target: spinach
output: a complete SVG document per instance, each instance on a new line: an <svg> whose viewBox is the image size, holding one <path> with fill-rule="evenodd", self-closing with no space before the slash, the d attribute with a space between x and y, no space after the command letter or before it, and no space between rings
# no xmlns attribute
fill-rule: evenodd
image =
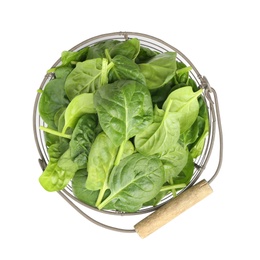
<svg viewBox="0 0 260 260"><path fill-rule="evenodd" d="M176 53L174 52L166 52L164 53L158 54L152 58L146 63L143 63L139 64L141 72L144 74L146 81L147 87L150 89L156 89L161 87L167 83L172 79L175 74L176 66Z"/></svg>
<svg viewBox="0 0 260 260"><path fill-rule="evenodd" d="M193 157L192 157L189 152L188 155L186 164L181 171L177 176L173 176L172 182L176 184L183 184L183 183L187 185L190 181L192 177L194 170L194 166Z"/></svg>
<svg viewBox="0 0 260 260"><path fill-rule="evenodd" d="M41 117L48 126L55 129L58 127L55 123L55 119L54 118L56 113L61 109L66 108L69 103L69 101L65 94L64 86L66 79L68 75L71 71L71 68L69 68L63 67L65 68L60 68L56 70L56 75L54 79L49 81L42 92L41 95L39 102L39 113Z"/></svg>
<svg viewBox="0 0 260 260"><path fill-rule="evenodd" d="M113 64L108 65L107 59L103 58L97 58L95 59L87 60L82 62L78 62L73 70L69 75L66 80L65 84L65 88L66 94L71 101L75 96L84 93L93 93L99 87L108 82L108 78L107 75Z"/></svg>
<svg viewBox="0 0 260 260"><path fill-rule="evenodd" d="M163 109L166 109L169 102L171 102L170 112L176 112L176 114L179 120L180 124L181 133L185 132L186 130L190 128L196 119L198 115L199 111L199 104L197 98L201 95L202 91L202 89L199 90L195 92L193 92L192 87L188 86L186 87L180 88L172 92L171 93L167 98L163 105Z"/></svg>
<svg viewBox="0 0 260 260"><path fill-rule="evenodd" d="M76 52L72 51L63 51L61 55L61 61L63 66L68 65L72 63L75 63L79 61L84 61L86 58L89 48L90 47L86 47Z"/></svg>
<svg viewBox="0 0 260 260"><path fill-rule="evenodd" d="M109 40L105 41L97 43L96 44L89 47L87 56L87 60L98 58L105 58L105 51L106 49L110 50L116 45L120 43L120 41L116 40Z"/></svg>
<svg viewBox="0 0 260 260"><path fill-rule="evenodd" d="M118 146L115 146L104 132L101 132L96 138L92 146L89 156L87 165L88 177L86 184L86 188L90 190L100 190L99 198L96 204L99 204L105 192L108 188L107 182L110 172L114 165L114 161L116 157L118 149Z"/></svg>
<svg viewBox="0 0 260 260"><path fill-rule="evenodd" d="M66 134L66 130L70 127L70 128L74 128L79 118L83 115L87 113L96 113L96 110L93 103L93 93L84 93L75 97L69 104L65 111L64 116L64 121L65 119L63 130L62 128L62 133Z"/></svg>
<svg viewBox="0 0 260 260"><path fill-rule="evenodd" d="M124 149L125 142L152 123L153 113L151 98L148 88L136 81L128 80L119 80L113 83L105 85L97 90L94 96L94 104L97 111L100 124L103 130L116 146L120 146L120 150L116 159L115 164L118 164Z"/></svg>
<svg viewBox="0 0 260 260"><path fill-rule="evenodd" d="M112 58L118 55L126 57L130 59L135 60L139 53L140 49L140 42L138 39L134 38L124 41L121 42L113 46L109 51Z"/></svg>
<svg viewBox="0 0 260 260"><path fill-rule="evenodd" d="M178 143L168 149L165 153L161 155L160 160L161 158L164 167L166 179L166 181L171 182L171 179L178 176L179 174L183 169L187 163L188 159L188 149L187 149Z"/></svg>
<svg viewBox="0 0 260 260"><path fill-rule="evenodd" d="M48 191L57 191L65 188L74 175L77 170L77 164L71 161L70 155L70 151L66 142L62 142L54 144L50 147L48 151L50 158L50 160L46 168L40 177L39 181L44 188Z"/></svg>
<svg viewBox="0 0 260 260"><path fill-rule="evenodd" d="M197 119L198 123L198 137L196 141L191 145L189 146L192 157L195 158L199 156L202 152L204 145L204 143L209 131L209 120L207 108L205 103L203 99L201 98L199 99L200 107L199 114Z"/></svg>
<svg viewBox="0 0 260 260"><path fill-rule="evenodd" d="M88 173L86 169L81 169L76 172L72 180L72 190L74 195L81 201L89 205L94 207L96 202L99 195L99 191L98 190L94 191L92 190L88 190L85 186L86 181L88 177ZM104 196L105 199L109 194L109 191L107 191Z"/></svg>
<svg viewBox="0 0 260 260"><path fill-rule="evenodd" d="M180 62L176 62L177 69L175 75L176 73L175 77L175 81L179 83L185 83L187 84L189 80L189 73L192 69L193 68L189 66L187 67L184 63Z"/></svg>
<svg viewBox="0 0 260 260"><path fill-rule="evenodd" d="M140 49L138 55L135 60L136 64L145 63L158 54L159 54L159 53L148 48L141 46L140 45Z"/></svg>
<svg viewBox="0 0 260 260"><path fill-rule="evenodd" d="M69 144L70 148L70 153L72 160L78 164L80 169L81 168L86 168L88 157L93 143L96 137L96 133L95 131L98 123L97 116L96 114L84 114L78 121L73 132L71 140Z"/></svg>
<svg viewBox="0 0 260 260"><path fill-rule="evenodd" d="M175 113L169 112L170 106L170 102L165 112L162 110L163 115L159 119L157 114L157 119L151 124L143 131L135 135L135 146L138 151L143 154L149 155L154 154L161 154L168 150L177 143L180 133L180 125Z"/></svg>
<svg viewBox="0 0 260 260"><path fill-rule="evenodd" d="M112 202L115 208L120 211L134 212L138 210L144 203L152 199L159 191L165 181L164 175L164 171L163 166L160 160L157 156L151 156L147 157L138 153L136 153L125 158L120 162L118 166L114 167L109 178L109 186L112 193L100 204L99 204L98 208L101 209L109 203Z"/></svg>
<svg viewBox="0 0 260 260"><path fill-rule="evenodd" d="M139 66L132 60L126 57L121 55L117 55L110 61L112 61L114 65L110 71L108 77L109 77L109 81L110 83L116 81L120 79L133 80L135 80L142 84L146 85L146 81L144 76L141 72Z"/></svg>
<svg viewBox="0 0 260 260"><path fill-rule="evenodd" d="M48 191L57 191L65 188L71 182L73 194L81 201L99 209L108 209L126 212L134 212L145 206L155 206L167 195L171 194L175 196L179 190L189 184L194 172L194 159L202 153L209 129L209 121L206 103L201 95L202 91L190 75L191 68L183 63L176 59L176 53L170 52L161 53L140 45L140 41L134 38L123 41L110 40L94 44L77 51L64 51L61 55L61 64L49 70L54 76L40 93L39 112L42 119L47 126L40 126L41 130L45 131L45 141L48 148L49 162L39 179L40 184Z"/></svg>
<svg viewBox="0 0 260 260"><path fill-rule="evenodd" d="M111 171L114 165L115 158L117 157L118 150L118 146L115 146L104 132L101 132L96 138L91 148L89 155L87 164L88 178L86 181L86 188L90 190L100 190L99 195L96 202L96 207L100 204L103 197L108 188L108 179ZM134 149L133 144L129 141L127 141L124 147L124 151L121 158L122 159L134 153Z"/></svg>

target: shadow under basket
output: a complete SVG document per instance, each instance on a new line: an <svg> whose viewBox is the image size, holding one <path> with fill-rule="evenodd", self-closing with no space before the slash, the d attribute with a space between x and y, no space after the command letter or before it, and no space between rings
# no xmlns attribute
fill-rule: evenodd
<svg viewBox="0 0 260 260"><path fill-rule="evenodd" d="M194 159L194 170L192 178L186 187L178 191L176 196L168 195L163 198L156 206L149 206L141 208L139 211L132 213L127 213L110 210L99 210L82 202L75 197L72 191L71 182L62 190L58 192L62 197L66 201L84 217L93 223L104 228L115 231L131 233L137 233L142 238L146 237L204 198L212 192L211 183L216 177L220 170L222 162L223 152L223 139L219 109L218 101L216 92L210 85L206 77L201 75L188 58L176 48L161 40L152 36L140 33L132 32L116 32L101 35L88 39L73 47L70 51L78 51L85 47L109 40L115 40L124 41L132 38L136 38L140 41L140 45L150 49L159 53L168 52L176 52L177 56L177 60L192 68L189 73L190 77L194 80L199 88L203 89L202 96L207 106L209 122L209 130L201 155ZM44 132L39 128L45 124L39 114L38 109L40 97L41 93L37 93L34 106L33 117L33 126L36 145L40 156L39 163L43 171L46 167L49 160L44 134ZM201 177L206 167L213 150L216 133L219 141L217 146L218 152L218 160L216 168L210 176L208 181ZM106 222L106 217L111 218L115 218L129 216L139 216L141 219L129 229L124 227L116 227ZM47 83L54 78L51 73L45 76L39 89L43 90ZM61 59L58 59L52 67L55 67L61 63ZM129 217L125 220L129 225ZM102 220L98 220L100 215Z"/></svg>

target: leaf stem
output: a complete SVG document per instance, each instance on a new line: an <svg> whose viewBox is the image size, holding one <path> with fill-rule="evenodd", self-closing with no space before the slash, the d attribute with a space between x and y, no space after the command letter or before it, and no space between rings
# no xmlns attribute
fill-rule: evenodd
<svg viewBox="0 0 260 260"><path fill-rule="evenodd" d="M114 163L115 166L119 164L120 161L124 151L125 145L127 141L128 140L126 140L122 142L120 146Z"/></svg>
<svg viewBox="0 0 260 260"><path fill-rule="evenodd" d="M164 117L167 116L167 115L170 110L173 100L171 99L170 99L167 105L165 112Z"/></svg>
<svg viewBox="0 0 260 260"><path fill-rule="evenodd" d="M95 204L96 207L98 207L102 201L102 200L107 189L108 188L106 184L104 184L102 188L100 190L97 200Z"/></svg>
<svg viewBox="0 0 260 260"><path fill-rule="evenodd" d="M179 188L183 188L187 186L186 185L185 183L179 183L181 184L176 184L164 186L161 188L160 192L169 190L173 190L174 188L174 190Z"/></svg>
<svg viewBox="0 0 260 260"><path fill-rule="evenodd" d="M65 134L60 132L46 127L40 126L40 130L41 130L48 133L61 137L69 139L71 139L71 135Z"/></svg>
<svg viewBox="0 0 260 260"><path fill-rule="evenodd" d="M113 195L109 195L106 199L97 206L98 209L101 210L103 208L109 203L113 200L114 196Z"/></svg>

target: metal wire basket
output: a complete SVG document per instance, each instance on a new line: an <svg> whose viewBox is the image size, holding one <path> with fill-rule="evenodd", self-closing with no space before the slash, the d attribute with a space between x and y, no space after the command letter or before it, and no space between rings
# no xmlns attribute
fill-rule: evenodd
<svg viewBox="0 0 260 260"><path fill-rule="evenodd" d="M172 198L171 194L164 197L157 206L142 207L138 212L130 213L126 213L110 210L99 210L80 201L74 195L70 184L64 189L58 192L68 203L88 220L98 225L111 230L130 233L137 232L142 238L151 233L180 213L173 213L173 215L168 217L160 223L151 228L147 232L147 222L146 225L146 230L143 235L139 229L139 223L133 228L128 229L119 227L115 227L96 219L96 217L91 217L91 212L95 211L98 214L102 214L128 216L148 214L148 218L156 212L157 216L153 216L149 221L149 226L153 226L150 221L155 222L159 219L163 219L162 214L166 214L171 215L171 213L165 213L165 210L158 215L157 213L162 207L169 208L167 205L170 201L186 196L184 200L190 200L195 195L191 188L196 186L209 160L213 149L216 132L218 130L219 148L219 157L217 166L215 172L211 175L210 179L206 182L207 194L211 191L209 185L216 177L221 167L223 154L223 143L221 123L217 96L216 92L210 85L205 76L202 76L190 60L182 53L177 49L169 44L159 39L149 35L133 32L115 32L101 35L88 39L70 49L70 51L77 51L87 46L91 46L100 42L108 40L115 40L124 41L131 38L138 38L142 46L161 53L168 51L173 51L177 53L177 60L193 68L190 72L190 76L203 91L202 96L207 106L209 119L209 134L205 141L202 154L194 160L195 169L191 180L188 185L177 193L177 198ZM33 128L36 145L40 156L39 161L42 171L46 168L49 159L43 131L40 130L39 127L45 125L38 112L40 93L38 93L36 97L33 112ZM53 74L46 74L39 88L43 89L49 81L53 79ZM51 66L54 67L62 63L60 58ZM189 205L184 207L182 211L193 205ZM192 191L192 194L187 193L188 189ZM176 203L171 207L177 208Z"/></svg>

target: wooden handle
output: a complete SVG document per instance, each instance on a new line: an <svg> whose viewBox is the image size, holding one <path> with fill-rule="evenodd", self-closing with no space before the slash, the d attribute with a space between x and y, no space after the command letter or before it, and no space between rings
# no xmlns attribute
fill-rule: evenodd
<svg viewBox="0 0 260 260"><path fill-rule="evenodd" d="M135 230L142 239L146 237L179 215L200 201L213 192L212 188L210 186L206 180L202 180L182 193L176 197L171 199L171 200L154 212L147 217L142 220L134 226Z"/></svg>

